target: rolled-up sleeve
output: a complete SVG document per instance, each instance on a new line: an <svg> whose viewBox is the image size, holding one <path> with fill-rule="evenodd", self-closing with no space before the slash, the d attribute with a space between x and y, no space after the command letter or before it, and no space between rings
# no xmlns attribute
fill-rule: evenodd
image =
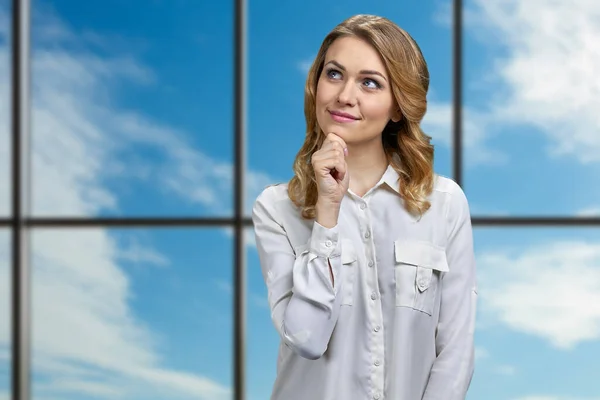
<svg viewBox="0 0 600 400"><path fill-rule="evenodd" d="M307 243L294 249L278 216L274 186L264 190L254 204L252 216L258 253L262 272L267 287L272 319L281 337L288 347L304 358L319 359L326 350L338 317L341 303L341 296L337 295L342 287L337 278L341 267L341 245L339 238L338 227L327 229L314 221L311 235ZM330 276L330 265L334 278L333 283Z"/></svg>
<svg viewBox="0 0 600 400"><path fill-rule="evenodd" d="M468 202L462 189L457 184L452 192L447 209L447 220L449 228L446 252L449 270L441 279L441 300L439 320L436 337L436 348L437 356L433 366L423 400L464 400L474 372L474 334L477 299L476 271L472 229Z"/></svg>

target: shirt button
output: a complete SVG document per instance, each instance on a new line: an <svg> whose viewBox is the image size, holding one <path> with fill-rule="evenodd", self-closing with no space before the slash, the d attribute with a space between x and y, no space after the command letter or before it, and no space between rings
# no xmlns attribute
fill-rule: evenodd
<svg viewBox="0 0 600 400"><path fill-rule="evenodd" d="M366 208L366 204L362 203L361 205L360 203L360 209L364 210Z"/></svg>
<svg viewBox="0 0 600 400"><path fill-rule="evenodd" d="M371 297L372 300L376 300L377 298L377 296L375 292L373 292L370 297Z"/></svg>
<svg viewBox="0 0 600 400"><path fill-rule="evenodd" d="M379 366L380 365L380 361L378 360L377 359L374 363L375 366Z"/></svg>
<svg viewBox="0 0 600 400"><path fill-rule="evenodd" d="M364 236L365 238L369 238L370 237L370 233L371 232L367 231Z"/></svg>
<svg viewBox="0 0 600 400"><path fill-rule="evenodd" d="M374 263L372 260L370 261L369 261L368 265L369 267L373 267Z"/></svg>
<svg viewBox="0 0 600 400"><path fill-rule="evenodd" d="M332 242L329 240L325 243L327 247L331 247L332 246Z"/></svg>
<svg viewBox="0 0 600 400"><path fill-rule="evenodd" d="M376 393L373 397L374 400L379 400L380 398L380 394L378 393Z"/></svg>
<svg viewBox="0 0 600 400"><path fill-rule="evenodd" d="M380 325L376 325L378 326L375 326L374 330L375 332L379 332L381 328Z"/></svg>

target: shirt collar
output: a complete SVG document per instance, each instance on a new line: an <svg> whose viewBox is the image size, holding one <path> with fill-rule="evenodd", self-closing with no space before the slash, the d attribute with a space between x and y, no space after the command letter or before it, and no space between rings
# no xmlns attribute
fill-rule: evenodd
<svg viewBox="0 0 600 400"><path fill-rule="evenodd" d="M394 169L390 163L387 168L385 172L380 180L376 186L384 184L388 186L397 193L400 194L399 185L399 175Z"/></svg>
<svg viewBox="0 0 600 400"><path fill-rule="evenodd" d="M392 190L396 193L402 198L402 195L400 191L399 180L400 176L394 169L391 164L390 164L383 175L376 187L383 186L381 185L386 185ZM411 213L407 213L409 219L413 222L417 222L420 220L420 216L416 216Z"/></svg>

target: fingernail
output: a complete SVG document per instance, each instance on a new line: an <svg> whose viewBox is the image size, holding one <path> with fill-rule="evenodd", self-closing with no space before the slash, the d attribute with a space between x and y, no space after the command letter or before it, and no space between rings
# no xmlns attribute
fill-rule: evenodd
<svg viewBox="0 0 600 400"><path fill-rule="evenodd" d="M344 153L347 157L348 153L348 149L346 148L344 148Z"/></svg>

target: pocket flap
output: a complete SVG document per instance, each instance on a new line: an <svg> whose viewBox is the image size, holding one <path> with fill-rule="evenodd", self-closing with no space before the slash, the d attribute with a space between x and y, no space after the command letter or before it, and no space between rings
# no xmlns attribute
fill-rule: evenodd
<svg viewBox="0 0 600 400"><path fill-rule="evenodd" d="M445 249L429 242L405 240L397 240L394 242L395 246L395 262L408 264L440 271L445 272L449 271L447 263Z"/></svg>

